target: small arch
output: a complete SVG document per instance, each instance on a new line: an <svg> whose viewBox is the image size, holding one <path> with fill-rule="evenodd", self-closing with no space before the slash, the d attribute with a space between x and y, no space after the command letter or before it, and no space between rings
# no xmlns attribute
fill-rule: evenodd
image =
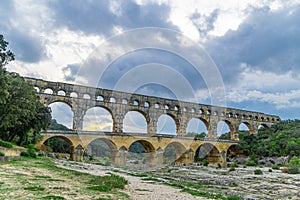
<svg viewBox="0 0 300 200"><path fill-rule="evenodd" d="M36 87L35 85L34 89L35 89L37 93L40 93L40 91L39 87Z"/></svg>
<svg viewBox="0 0 300 200"><path fill-rule="evenodd" d="M199 114L201 114L201 116L204 112L204 110L203 109L199 109Z"/></svg>
<svg viewBox="0 0 300 200"><path fill-rule="evenodd" d="M179 106L175 105L177 106L174 106L174 110L177 111L179 110Z"/></svg>
<svg viewBox="0 0 300 200"><path fill-rule="evenodd" d="M116 99L114 97L110 97L110 98L109 102L112 103L116 103Z"/></svg>
<svg viewBox="0 0 300 200"><path fill-rule="evenodd" d="M185 107L183 107L183 112L186 112L187 110L187 108Z"/></svg>
<svg viewBox="0 0 300 200"><path fill-rule="evenodd" d="M138 100L134 100L133 103L134 106L139 106L139 101Z"/></svg>
<svg viewBox="0 0 300 200"><path fill-rule="evenodd" d="M127 105L128 103L127 99L122 99L122 104Z"/></svg>
<svg viewBox="0 0 300 200"><path fill-rule="evenodd" d="M237 118L235 119L239 118L240 115L237 113L234 115L234 118Z"/></svg>
<svg viewBox="0 0 300 200"><path fill-rule="evenodd" d="M103 96L100 95L96 97L96 100L99 101L103 101L104 100Z"/></svg>
<svg viewBox="0 0 300 200"><path fill-rule="evenodd" d="M227 114L227 117L230 118L234 115L230 112L230 113Z"/></svg>
<svg viewBox="0 0 300 200"><path fill-rule="evenodd" d="M44 93L47 94L53 94L53 90L49 88L48 88L44 90Z"/></svg>
<svg viewBox="0 0 300 200"><path fill-rule="evenodd" d="M61 90L60 91L59 90L57 94L60 96L66 96L66 95L65 91Z"/></svg>
<svg viewBox="0 0 300 200"><path fill-rule="evenodd" d="M258 120L258 116L256 116L255 115L254 120Z"/></svg>
<svg viewBox="0 0 300 200"><path fill-rule="evenodd" d="M261 117L260 120L263 121L264 121L264 117Z"/></svg>
<svg viewBox="0 0 300 200"><path fill-rule="evenodd" d="M70 97L74 98L78 98L78 94L76 92L72 92L71 94L70 92Z"/></svg>
<svg viewBox="0 0 300 200"><path fill-rule="evenodd" d="M193 107L190 111L191 113L195 113L195 109Z"/></svg>
<svg viewBox="0 0 300 200"><path fill-rule="evenodd" d="M155 103L154 108L159 109L160 107L159 103Z"/></svg>
<svg viewBox="0 0 300 200"><path fill-rule="evenodd" d="M208 109L206 112L206 115L209 115L207 116L211 115L211 110Z"/></svg>
<svg viewBox="0 0 300 200"><path fill-rule="evenodd" d="M223 112L221 112L221 116L224 117L225 115L225 113Z"/></svg>
<svg viewBox="0 0 300 200"><path fill-rule="evenodd" d="M249 120L250 120L254 117L251 115L250 115L246 118Z"/></svg>
<svg viewBox="0 0 300 200"><path fill-rule="evenodd" d="M165 105L164 108L165 110L169 110L169 105Z"/></svg>
<svg viewBox="0 0 300 200"><path fill-rule="evenodd" d="M241 118L243 120L247 119L246 118L246 115L244 113Z"/></svg>
<svg viewBox="0 0 300 200"><path fill-rule="evenodd" d="M146 108L150 107L150 103L147 101L144 102L144 107L146 107Z"/></svg>
<svg viewBox="0 0 300 200"><path fill-rule="evenodd" d="M91 98L89 94L84 94L83 97L83 99L90 99Z"/></svg>
<svg viewBox="0 0 300 200"><path fill-rule="evenodd" d="M217 110L216 112L215 110L213 113L214 116L217 116L218 114Z"/></svg>

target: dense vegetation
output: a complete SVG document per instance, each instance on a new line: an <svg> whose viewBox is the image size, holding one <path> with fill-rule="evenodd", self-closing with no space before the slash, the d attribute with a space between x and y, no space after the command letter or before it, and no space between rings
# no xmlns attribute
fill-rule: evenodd
<svg viewBox="0 0 300 200"><path fill-rule="evenodd" d="M0 35L0 89L0 139L20 145L27 145L31 143L36 143L40 137L40 132L42 129L46 129L51 119L50 109L39 102L36 92L33 86L27 82L20 76L16 73L8 73L4 67L8 62L14 60L14 56L12 52L7 49L8 42L4 41L3 35Z"/></svg>
<svg viewBox="0 0 300 200"><path fill-rule="evenodd" d="M250 135L248 131L240 131L239 134L240 144L239 142L238 148L242 151L244 155L250 156L251 155L255 155L259 157L268 157L291 156L300 156L300 120L284 120L278 124L274 125L269 129L259 129L258 134L254 135ZM226 139L229 134L224 134L221 138Z"/></svg>

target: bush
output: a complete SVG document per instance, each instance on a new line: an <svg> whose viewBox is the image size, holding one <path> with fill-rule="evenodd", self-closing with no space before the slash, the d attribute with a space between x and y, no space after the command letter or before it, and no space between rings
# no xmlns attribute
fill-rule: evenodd
<svg viewBox="0 0 300 200"><path fill-rule="evenodd" d="M20 156L26 157L30 157L30 154L26 151L22 152L21 152Z"/></svg>
<svg viewBox="0 0 300 200"><path fill-rule="evenodd" d="M234 171L235 171L235 167L230 166L229 172Z"/></svg>
<svg viewBox="0 0 300 200"><path fill-rule="evenodd" d="M280 168L280 166L274 164L274 165L271 166L271 168L275 170L279 170Z"/></svg>
<svg viewBox="0 0 300 200"><path fill-rule="evenodd" d="M4 152L0 152L0 156L5 156L5 153Z"/></svg>
<svg viewBox="0 0 300 200"><path fill-rule="evenodd" d="M0 139L0 146L8 148L12 148L13 146L13 144L9 142L4 141Z"/></svg>
<svg viewBox="0 0 300 200"><path fill-rule="evenodd" d="M294 156L290 161L288 165L288 168L287 173L292 174L299 174L300 172L299 167L300 169L300 162L299 158L298 158Z"/></svg>
<svg viewBox="0 0 300 200"><path fill-rule="evenodd" d="M288 174L299 174L300 172L298 167L294 166L290 167L289 167L287 171Z"/></svg>
<svg viewBox="0 0 300 200"><path fill-rule="evenodd" d="M258 164L254 161L256 160L249 159L246 163L246 166L255 166Z"/></svg>
<svg viewBox="0 0 300 200"><path fill-rule="evenodd" d="M255 171L254 169L254 174L257 175L262 175L263 174L262 170L258 169L256 169Z"/></svg>

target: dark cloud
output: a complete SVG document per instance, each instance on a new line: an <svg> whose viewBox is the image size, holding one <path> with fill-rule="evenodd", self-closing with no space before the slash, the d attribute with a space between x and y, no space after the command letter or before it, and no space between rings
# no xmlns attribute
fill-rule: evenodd
<svg viewBox="0 0 300 200"><path fill-rule="evenodd" d="M21 16L20 18L16 12L13 1L3 0L0 5L0 29L5 38L9 43L9 47L15 55L16 60L19 60L25 62L37 62L45 56L45 52L42 41L38 36L31 34L29 30L27 32L26 28L27 24L22 24L22 26L15 26L12 22L16 23L20 23L19 20L23 20Z"/></svg>
<svg viewBox="0 0 300 200"><path fill-rule="evenodd" d="M268 8L258 9L251 9L251 13L247 19L242 23L236 31L229 30L224 36L210 39L205 45L214 60L218 66L226 82L229 82L235 80L241 70L240 64L244 63L254 68L277 73L285 72L290 70L297 74L300 72L300 57L298 56L300 51L300 28L299 24L300 12L300 6L292 9L284 9L276 11L272 11Z"/></svg>
<svg viewBox="0 0 300 200"><path fill-rule="evenodd" d="M8 36L7 37L8 41L10 41L10 47L14 54L16 59L25 62L33 63L39 61L46 56L44 46L42 40L38 37L33 36L28 33L25 33L15 29L8 32Z"/></svg>
<svg viewBox="0 0 300 200"><path fill-rule="evenodd" d="M205 37L207 36L208 32L214 29L214 24L217 19L219 14L219 10L217 9L215 9L210 15L206 16L207 15L202 15L197 11L193 13L190 17L190 19L192 22L196 27L197 28L200 35L200 36Z"/></svg>
<svg viewBox="0 0 300 200"><path fill-rule="evenodd" d="M156 27L175 28L175 26L167 21L170 9L167 5L163 4L149 3L146 5L139 5L133 1L121 1L119 11L120 13L116 14L111 11L110 8L111 1L105 0L101 1L95 0L88 1L88 3L84 0L64 1L59 0L55 1L51 1L49 4L54 13L55 24L61 26L66 26L71 29L77 31L82 31L89 34L91 33L102 34L106 36L112 35L114 26L119 26L125 29L154 26Z"/></svg>
<svg viewBox="0 0 300 200"><path fill-rule="evenodd" d="M64 74L64 79L65 81L69 81L72 82L76 80L76 76L79 70L80 66L80 64L71 64L67 65L65 68L64 66L62 70Z"/></svg>

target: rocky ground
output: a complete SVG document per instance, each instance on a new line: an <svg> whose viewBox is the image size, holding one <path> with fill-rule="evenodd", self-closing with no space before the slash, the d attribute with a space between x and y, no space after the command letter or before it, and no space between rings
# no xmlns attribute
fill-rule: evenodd
<svg viewBox="0 0 300 200"><path fill-rule="evenodd" d="M257 168L259 167L236 167L234 171L229 171L229 169L217 169L214 167L207 167L194 165L182 167L168 167L164 166L156 167L150 167L139 165L132 165L125 168L118 168L108 167L85 163L77 163L59 160L58 164L63 167L82 171L93 174L103 175L108 172L118 173L128 179L129 184L125 192L129 195L131 199L170 199L174 200L179 199L226 199L226 197L238 196L244 199L300 199L300 175L294 175L283 173L279 170L274 170L267 167ZM264 173L261 175L255 175L253 171L259 169ZM193 193L199 196L193 196L188 193Z"/></svg>

